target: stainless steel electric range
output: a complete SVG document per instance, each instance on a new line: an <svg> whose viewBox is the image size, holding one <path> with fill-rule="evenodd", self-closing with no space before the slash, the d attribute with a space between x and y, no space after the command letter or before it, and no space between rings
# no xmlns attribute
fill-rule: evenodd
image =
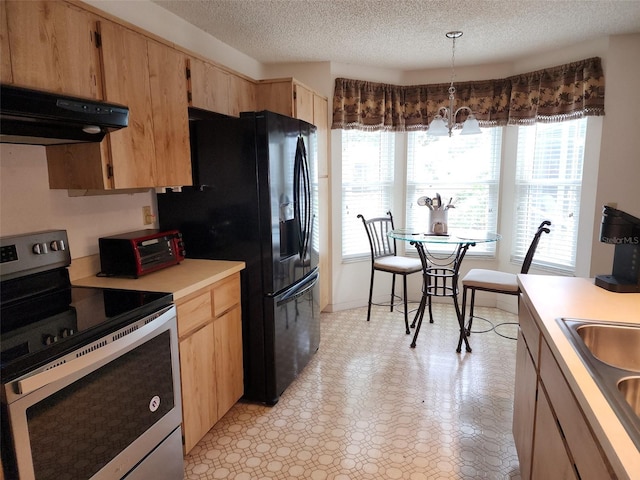
<svg viewBox="0 0 640 480"><path fill-rule="evenodd" d="M3 467L6 479L159 479L174 480L183 478L180 387L176 316L172 295L166 293L71 287L68 269L71 259L66 230L54 230L0 238L0 331L2 443L1 447Z"/></svg>

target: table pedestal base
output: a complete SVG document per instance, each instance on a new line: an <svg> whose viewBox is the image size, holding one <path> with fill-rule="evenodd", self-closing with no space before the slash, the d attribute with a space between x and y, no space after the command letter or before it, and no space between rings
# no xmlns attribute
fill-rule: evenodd
<svg viewBox="0 0 640 480"><path fill-rule="evenodd" d="M460 329L460 333L456 352L460 353L464 341L466 352L472 352L464 326L464 319L458 301L458 287L459 267L469 247L475 245L471 243L459 244L454 253L450 256L447 264L430 266L423 243L419 242L411 242L416 248L423 266L423 291L421 301L411 326L415 328L414 336L410 348L415 348L423 319L425 309L428 304L430 323L433 323L432 306L432 297L452 297Z"/></svg>

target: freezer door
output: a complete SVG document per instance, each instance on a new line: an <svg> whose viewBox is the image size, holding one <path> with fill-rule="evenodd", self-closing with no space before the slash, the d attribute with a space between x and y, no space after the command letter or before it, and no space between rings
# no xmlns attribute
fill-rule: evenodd
<svg viewBox="0 0 640 480"><path fill-rule="evenodd" d="M307 277L284 291L276 297L267 297L265 309L269 307L274 314L273 331L273 357L267 364L267 394L266 403L275 404L282 393L302 371L309 362L319 347L320 337L318 269L314 269Z"/></svg>

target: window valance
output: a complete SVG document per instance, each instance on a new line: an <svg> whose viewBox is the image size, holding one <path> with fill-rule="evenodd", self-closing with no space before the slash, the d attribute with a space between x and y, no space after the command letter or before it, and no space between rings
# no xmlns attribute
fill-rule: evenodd
<svg viewBox="0 0 640 480"><path fill-rule="evenodd" d="M586 116L604 115L604 78L600 58L596 57L577 62L501 79L454 83L457 108L464 105L472 109L481 126L526 125L538 122L556 122ZM342 78L336 78L333 102L333 129L385 130L390 131L426 130L440 107L449 106L448 93L449 83L442 84L401 86ZM465 112L460 112L456 120L460 125L466 118Z"/></svg>

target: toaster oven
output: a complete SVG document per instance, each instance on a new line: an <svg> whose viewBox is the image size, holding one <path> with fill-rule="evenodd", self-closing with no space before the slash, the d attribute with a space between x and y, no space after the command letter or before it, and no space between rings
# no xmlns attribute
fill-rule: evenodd
<svg viewBox="0 0 640 480"><path fill-rule="evenodd" d="M179 263L185 259L185 251L182 236L178 230L160 230L148 229L99 238L99 245L101 269L100 276L113 276L138 277Z"/></svg>

